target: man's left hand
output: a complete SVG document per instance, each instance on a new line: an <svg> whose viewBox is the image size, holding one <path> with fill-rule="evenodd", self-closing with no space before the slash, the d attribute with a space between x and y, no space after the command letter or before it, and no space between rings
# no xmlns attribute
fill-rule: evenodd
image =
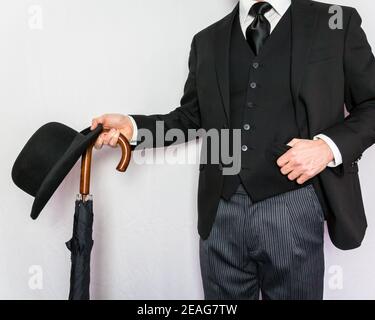
<svg viewBox="0 0 375 320"><path fill-rule="evenodd" d="M334 160L333 152L325 141L319 139L315 140L294 139L287 144L292 148L289 150L277 160L277 163L280 168L281 173L288 176L289 180L294 181L296 180L298 184L302 184L311 179L326 169L327 165Z"/></svg>

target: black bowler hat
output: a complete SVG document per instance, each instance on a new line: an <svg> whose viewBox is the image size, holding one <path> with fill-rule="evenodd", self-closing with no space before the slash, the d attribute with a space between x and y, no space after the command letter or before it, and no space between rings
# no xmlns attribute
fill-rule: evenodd
<svg viewBox="0 0 375 320"><path fill-rule="evenodd" d="M60 123L53 122L42 126L28 141L16 160L12 170L12 178L15 184L21 189L32 196L35 197L31 213L31 218L36 219L56 190L69 172L85 151L96 139L102 131L102 126L98 126L93 132L88 128L80 132Z"/></svg>

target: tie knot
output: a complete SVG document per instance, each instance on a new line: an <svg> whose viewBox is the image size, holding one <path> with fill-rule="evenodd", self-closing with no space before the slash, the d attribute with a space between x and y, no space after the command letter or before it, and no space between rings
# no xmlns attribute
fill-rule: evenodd
<svg viewBox="0 0 375 320"><path fill-rule="evenodd" d="M272 9L272 6L268 2L262 1L254 4L251 8L249 14L254 17L258 15L263 15Z"/></svg>

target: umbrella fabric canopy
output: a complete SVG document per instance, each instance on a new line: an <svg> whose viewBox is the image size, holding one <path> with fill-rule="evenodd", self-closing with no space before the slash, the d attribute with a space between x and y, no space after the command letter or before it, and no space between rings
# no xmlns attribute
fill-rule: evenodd
<svg viewBox="0 0 375 320"><path fill-rule="evenodd" d="M70 287L69 300L89 300L90 298L89 292L90 276L90 257L93 244L92 234L93 228L93 204L92 200L87 201L77 200L75 206L74 222L72 239L66 243L67 247L71 252L71 260L72 264L71 268Z"/></svg>
<svg viewBox="0 0 375 320"><path fill-rule="evenodd" d="M93 202L90 193L90 182L91 164L93 144L91 144L82 157L80 188L80 194L75 204L75 209L73 231L72 239L65 244L71 252L71 268L70 287L69 300L90 300L89 290L90 280L90 259L92 247L94 242L92 238L93 226ZM127 139L121 133L117 143L121 147L122 153L122 157L117 167L117 171L125 172L129 164L131 155L131 148Z"/></svg>

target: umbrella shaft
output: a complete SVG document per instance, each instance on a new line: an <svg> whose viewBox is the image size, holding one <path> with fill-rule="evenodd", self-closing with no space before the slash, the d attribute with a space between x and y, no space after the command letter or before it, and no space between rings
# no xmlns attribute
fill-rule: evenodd
<svg viewBox="0 0 375 320"><path fill-rule="evenodd" d="M90 146L85 152L82 157L81 170L80 189L80 193L82 196L82 201L86 201L85 197L90 194L90 188L91 168L91 162L92 158L93 144L90 145Z"/></svg>

